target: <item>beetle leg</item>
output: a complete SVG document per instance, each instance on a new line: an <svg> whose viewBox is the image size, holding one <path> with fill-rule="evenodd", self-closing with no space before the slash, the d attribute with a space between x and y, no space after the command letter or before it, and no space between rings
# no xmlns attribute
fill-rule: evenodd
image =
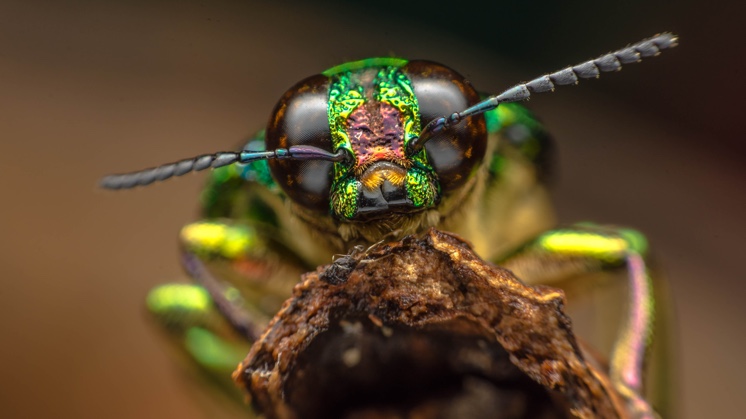
<svg viewBox="0 0 746 419"><path fill-rule="evenodd" d="M184 226L180 235L183 267L196 284L169 284L157 287L150 292L147 299L148 310L165 333L172 345L187 358L200 374L205 375L222 390L217 395L229 395L243 407L243 394L235 388L230 378L235 368L248 352L253 342L257 340L269 319L290 294L292 287L300 278L301 266L293 257L279 252L280 247L272 244L268 233L252 225L226 220L204 220Z"/></svg>
<svg viewBox="0 0 746 419"><path fill-rule="evenodd" d="M190 274L194 278L209 291L219 305L217 298L223 295L221 288L227 283L236 290L244 302L243 306L252 311L255 317L268 321L290 295L293 287L299 280L302 273L308 270L298 258L271 238L269 233L249 224L227 220L204 220L185 226L179 235L185 256L184 263ZM226 306L226 311L229 315L232 306ZM208 284L200 282L206 280Z"/></svg>
<svg viewBox="0 0 746 419"><path fill-rule="evenodd" d="M586 274L604 271L619 267L627 267L628 302L622 325L619 331L611 354L610 379L619 392L629 403L631 411L641 418L655 417L652 409L642 396L644 365L653 334L654 309L653 286L644 255L647 250L647 242L641 234L632 230L579 225L573 228L554 230L545 233L500 263L526 282L544 284L581 278Z"/></svg>
<svg viewBox="0 0 746 419"><path fill-rule="evenodd" d="M150 291L147 298L147 308L154 319L162 328L170 344L191 361L185 364L197 368L188 370L209 377L209 381L217 385L222 391L215 393L221 395L227 394L236 402L236 406L244 406L242 392L238 391L230 378L232 372L248 351L251 344L243 336L239 335L216 308L210 295L205 288L197 285L172 283L159 286Z"/></svg>
<svg viewBox="0 0 746 419"><path fill-rule="evenodd" d="M186 251L182 255L182 262L185 269L192 278L208 293L212 300L214 305L232 327L237 332L251 342L256 341L259 337L263 326L244 308L245 304L239 292L235 288L228 286L217 279L211 274L203 262L193 253Z"/></svg>

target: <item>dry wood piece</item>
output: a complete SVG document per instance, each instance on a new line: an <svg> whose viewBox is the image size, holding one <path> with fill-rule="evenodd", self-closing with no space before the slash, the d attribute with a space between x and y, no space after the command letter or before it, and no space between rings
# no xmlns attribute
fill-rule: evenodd
<svg viewBox="0 0 746 419"><path fill-rule="evenodd" d="M332 264L306 275L233 376L249 393L255 410L270 418L563 418L568 417L601 418L627 417L620 402L604 373L586 360L573 334L569 318L563 313L564 293L546 286L527 287L510 272L482 261L460 237L432 229L420 237L409 237L399 242L379 245L365 251L359 248Z"/></svg>

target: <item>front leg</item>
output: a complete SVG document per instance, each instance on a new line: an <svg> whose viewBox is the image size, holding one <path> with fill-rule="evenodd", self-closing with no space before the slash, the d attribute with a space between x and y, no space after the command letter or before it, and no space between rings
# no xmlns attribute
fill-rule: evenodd
<svg viewBox="0 0 746 419"><path fill-rule="evenodd" d="M215 306L209 293L202 286L180 283L171 283L158 286L150 291L147 297L146 306L152 318L162 331L161 336L165 337L170 346L183 362L179 364L192 380L186 382L203 384L210 382L210 386L199 386L200 392L206 388L212 390L210 394L219 400L227 398L235 403L227 403L228 408L245 409L244 394L237 390L231 379L231 373L249 350L252 344L243 335L238 333Z"/></svg>
<svg viewBox="0 0 746 419"><path fill-rule="evenodd" d="M655 316L655 303L652 279L644 257L647 252L647 242L641 234L634 230L585 225L546 232L521 249L499 263L511 270L520 278L529 283L549 284L562 282L572 284L590 277L593 272L609 271L621 267L626 268L626 280L628 288L627 307L611 354L610 377L614 386L630 405L631 411L641 418L652 418L656 415L643 397L643 378L646 359L653 336L653 327Z"/></svg>
<svg viewBox="0 0 746 419"><path fill-rule="evenodd" d="M191 277L199 284L208 289L219 306L226 286L235 289L235 302L231 305L226 305L225 314L230 319L231 307L238 305L264 323L270 319L290 295L293 287L300 279L300 275L311 269L296 256L273 237L273 231L247 222L224 219L208 219L189 224L182 228L180 235L183 265Z"/></svg>
<svg viewBox="0 0 746 419"><path fill-rule="evenodd" d="M243 396L232 383L231 374L261 334L269 320L279 308L282 302L290 296L292 288L306 269L289 252L284 253L263 228L229 220L204 220L184 226L180 235L183 266L195 284L167 284L154 288L148 295L147 308L174 348L187 359L192 371L219 387L219 395L228 395L243 408Z"/></svg>

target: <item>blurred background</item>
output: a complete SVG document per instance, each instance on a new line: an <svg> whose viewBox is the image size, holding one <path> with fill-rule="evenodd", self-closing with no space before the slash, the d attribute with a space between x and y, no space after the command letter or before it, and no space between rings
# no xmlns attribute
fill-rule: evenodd
<svg viewBox="0 0 746 419"><path fill-rule="evenodd" d="M530 104L557 139L559 165L554 191L561 222L588 220L634 226L647 233L669 281L676 301L681 413L685 418L738 417L746 408L746 363L743 359L746 275L743 263L746 206L742 102L746 94L742 22L746 14L737 2L621 2L495 1L485 4L436 0L427 2L271 1L0 1L0 282L0 413L1 417L118 418L206 417L196 394L190 391L144 315L144 295L158 283L184 279L177 260L176 236L180 227L196 218L197 198L205 175L195 175L133 191L108 193L95 188L103 174L139 169L189 156L231 148L264 124L277 98L296 81L344 61L390 55L439 61L466 75L480 91L493 92L664 31L680 34L681 46L643 63L625 66L624 71L536 97Z"/></svg>

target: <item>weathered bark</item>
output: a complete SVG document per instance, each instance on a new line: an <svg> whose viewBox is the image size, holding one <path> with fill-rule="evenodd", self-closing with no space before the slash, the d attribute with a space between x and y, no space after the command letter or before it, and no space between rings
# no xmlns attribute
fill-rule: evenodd
<svg viewBox="0 0 746 419"><path fill-rule="evenodd" d="M306 275L233 376L249 393L256 410L269 418L501 418L626 417L618 398L603 372L587 361L573 334L569 318L563 313L564 297L563 291L544 286L528 287L506 270L482 261L463 240L451 234L431 230L423 235L358 251Z"/></svg>

